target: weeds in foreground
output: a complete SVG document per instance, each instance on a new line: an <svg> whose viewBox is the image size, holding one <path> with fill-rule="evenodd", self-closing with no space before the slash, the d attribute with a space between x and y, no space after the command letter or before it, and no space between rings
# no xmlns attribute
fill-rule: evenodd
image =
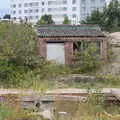
<svg viewBox="0 0 120 120"><path fill-rule="evenodd" d="M95 90L95 93L93 94L92 95L91 90L89 90L88 93L88 98L81 101L73 101L55 100L57 101L53 104L55 109L55 114L56 120L119 120L120 118L120 107L117 105L111 104L107 104L104 102L104 98L100 92L102 90ZM19 100L17 101L20 96L13 95L9 95L6 97L6 101L4 101L4 104L1 104L0 109L0 120L37 120L45 120L40 117L40 114L31 112L31 110L25 110L21 109ZM62 115L63 114L65 115Z"/></svg>
<svg viewBox="0 0 120 120"><path fill-rule="evenodd" d="M118 105L111 104L111 106L109 103L107 104L104 103L103 95L102 97L101 94L95 93L97 94L89 94L88 99L84 101L79 102L71 101L72 102L68 101L57 101L55 104L57 113L56 118L57 116L57 120L119 120L120 118L120 109Z"/></svg>

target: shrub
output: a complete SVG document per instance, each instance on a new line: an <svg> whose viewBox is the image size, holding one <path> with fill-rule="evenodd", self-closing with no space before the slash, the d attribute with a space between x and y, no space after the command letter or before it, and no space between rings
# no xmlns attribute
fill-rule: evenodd
<svg viewBox="0 0 120 120"><path fill-rule="evenodd" d="M119 86L120 84L120 76L118 76L110 74L106 75L102 74L98 74L97 77L98 80L102 83L104 83L108 85Z"/></svg>
<svg viewBox="0 0 120 120"><path fill-rule="evenodd" d="M100 54L99 56L97 45L95 43L91 43L87 42L88 43L85 43L86 48L85 48L81 51L80 49L79 51L80 47L79 49L80 46L78 44L78 50L76 53L76 58L78 63L79 63L77 67L77 69L75 69L75 72L82 73L86 73L95 71L100 65Z"/></svg>

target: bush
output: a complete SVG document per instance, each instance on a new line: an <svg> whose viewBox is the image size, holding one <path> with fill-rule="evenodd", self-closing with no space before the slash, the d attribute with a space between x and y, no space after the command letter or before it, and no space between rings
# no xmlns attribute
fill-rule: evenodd
<svg viewBox="0 0 120 120"><path fill-rule="evenodd" d="M91 73L95 71L100 65L100 54L99 56L97 45L94 43L88 43L90 42L86 43L85 42L86 48L85 47L83 51L82 49L82 52L78 50L78 51L76 53L76 60L78 61L75 61L79 63L75 69L75 73ZM80 46L78 46L78 49L79 49Z"/></svg>
<svg viewBox="0 0 120 120"><path fill-rule="evenodd" d="M4 23L0 23L0 80L1 86L6 87L16 87L21 86L21 84L24 79L24 74L25 74L30 71L32 71L37 68L40 68L47 62L37 55L36 50L36 39L37 37L35 32L31 25L27 24L20 24Z"/></svg>
<svg viewBox="0 0 120 120"><path fill-rule="evenodd" d="M111 85L116 86L116 87L120 85L120 76L118 76L110 74L106 75L102 74L99 74L96 76L98 80L102 83L105 83L107 85Z"/></svg>
<svg viewBox="0 0 120 120"><path fill-rule="evenodd" d="M63 75L70 74L71 71L68 66L62 65L58 65L53 63L49 63L46 65L44 65L42 69L37 69L36 72L37 74L38 72L42 79L43 78L51 78L56 77L60 75Z"/></svg>

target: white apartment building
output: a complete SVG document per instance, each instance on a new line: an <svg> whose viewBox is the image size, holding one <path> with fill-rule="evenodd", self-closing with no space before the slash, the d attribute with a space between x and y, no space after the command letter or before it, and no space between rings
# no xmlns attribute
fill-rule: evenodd
<svg viewBox="0 0 120 120"><path fill-rule="evenodd" d="M10 9L11 18L16 20L23 19L21 20L26 20L26 19L30 22L35 23L39 20L42 15L48 14L52 15L52 17L55 23L58 24L62 24L65 16L68 16L72 23L73 24L79 24L80 21L85 19L88 15L90 15L92 11L96 9L103 10L103 9L106 5L106 0L11 0Z"/></svg>

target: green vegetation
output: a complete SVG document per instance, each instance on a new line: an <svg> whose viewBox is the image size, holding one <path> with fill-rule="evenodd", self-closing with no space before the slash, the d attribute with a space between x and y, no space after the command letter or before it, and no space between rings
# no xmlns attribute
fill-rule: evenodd
<svg viewBox="0 0 120 120"><path fill-rule="evenodd" d="M76 62L77 64L75 66L59 65L47 61L37 55L36 50L36 35L31 25L27 24L22 24L18 25L14 24L0 23L0 85L1 87L10 88L32 88L42 90L54 88L71 87L75 87L82 88L101 87L115 87L120 85L119 80L119 75L118 77L111 75L104 77L105 75L101 76L98 72L97 79L94 83L92 82L82 83L74 83L72 84L59 81L59 77L66 76L70 74L91 74L95 76L96 76L96 72L98 68L100 69L100 57L98 53L100 52L97 46L100 44L96 43L90 43L84 42L86 43L78 42L76 44Z"/></svg>
<svg viewBox="0 0 120 120"><path fill-rule="evenodd" d="M69 20L68 16L65 16L64 19L63 24L71 24L71 20Z"/></svg>
<svg viewBox="0 0 120 120"><path fill-rule="evenodd" d="M31 70L35 69L37 67L41 67L41 63L42 61L36 53L36 35L31 25L23 24L18 25L14 24L0 23L0 77L1 75L0 80L1 84L6 86L7 87L13 85L13 86L18 84L19 85L18 77L19 77L21 81L22 77L21 75L26 73Z"/></svg>
<svg viewBox="0 0 120 120"><path fill-rule="evenodd" d="M106 87L120 87L120 76L116 76L111 74L104 74L96 72L101 66L99 53L100 51L98 48L99 43L79 42L75 43L76 45L75 59L77 64L74 66L62 65L58 65L55 63L47 61L37 55L36 50L36 34L32 26L28 24L24 24L0 23L0 87L5 88L31 88L36 90L40 90L42 92L47 89L60 88L74 87L79 88L85 88L89 90L92 88L97 88L97 89ZM75 103L59 101L55 104L58 110L64 110L68 112L72 112L72 119L75 120L120 120L120 110L119 106L108 105L104 105L102 96L98 95L94 96L90 94L88 100L84 102L79 102ZM33 113L33 112L20 109L19 102L15 101L17 98L14 96L8 96L7 101L2 102L2 98L0 98L0 120L41 120L38 114ZM91 18L88 18L87 22L94 23L98 23L103 29L111 31L118 30L119 24L118 17L115 17L119 14L111 14L114 13L118 10L117 4L112 1L109 6L105 11L107 18L106 17L107 22L104 22L104 27L101 21L103 14L98 11L94 11ZM59 78L68 76L70 74L79 74L88 75L88 74L96 76L96 81L81 82L77 82L65 81L59 80ZM42 16L38 24L52 24L53 22L51 15L46 15ZM70 24L70 20L66 17L63 24ZM111 10L113 6L117 8ZM111 58L111 50L110 52L109 58ZM110 28L115 28L113 29Z"/></svg>
<svg viewBox="0 0 120 120"><path fill-rule="evenodd" d="M10 117L12 113L11 112L10 108L9 107L4 105L0 105L0 120L4 120L9 117Z"/></svg>
<svg viewBox="0 0 120 120"><path fill-rule="evenodd" d="M63 65L57 66L56 64L52 64L46 61L36 54L36 35L31 25L26 24L22 24L18 25L14 24L0 23L0 86L3 87L7 87L5 88L11 87L18 88L16 87L25 88L29 88L37 85L42 87L40 83L43 79L45 79L55 77L61 74L65 74L69 73L69 68L68 68Z"/></svg>
<svg viewBox="0 0 120 120"><path fill-rule="evenodd" d="M75 56L76 54L76 61L77 65L76 68L75 73L91 73L89 72L93 73L91 72L95 73L94 72L100 65L100 51L98 45L99 42L94 43L90 42L86 42L82 41L81 42L77 42L76 45L77 50L76 51Z"/></svg>
<svg viewBox="0 0 120 120"><path fill-rule="evenodd" d="M14 96L13 99L9 98L9 99L5 104L5 100L3 105L2 103L0 106L0 120L42 120L39 115L39 114L34 113L28 110L25 110L21 109L17 104L16 106L16 101L14 100ZM10 103L11 101L15 103Z"/></svg>
<svg viewBox="0 0 120 120"><path fill-rule="evenodd" d="M8 14L7 14L2 18L7 19L11 19L11 16Z"/></svg>
<svg viewBox="0 0 120 120"><path fill-rule="evenodd" d="M42 15L40 19L37 23L37 25L44 24L53 24L55 22L52 20L52 16L50 15L43 15L43 17Z"/></svg>
<svg viewBox="0 0 120 120"><path fill-rule="evenodd" d="M81 101L61 101L57 100L53 105L54 105L56 109L55 108L55 113L54 113L57 120L62 120L58 118L60 118L60 114L57 113L60 112L64 112L68 113L64 116L66 118L63 120L71 120L69 119L76 120L119 120L120 118L120 109L118 104L115 105L111 103L108 103L104 102L104 98L101 93L100 95L99 92L102 90L100 89L96 89L96 94L91 94L91 90L89 88L88 93L89 91L88 98L88 99ZM19 101L17 104L16 97L14 96L8 96L9 100L8 101L9 104L5 104L1 106L0 107L0 120L36 120L45 120L40 117L39 113L32 112L31 110L22 110L19 106ZM12 100L12 104L11 102Z"/></svg>
<svg viewBox="0 0 120 120"><path fill-rule="evenodd" d="M55 103L56 109L56 113L58 113L58 111L63 111L69 113L64 116L67 118L63 120L116 120L120 119L119 113L120 115L120 110L119 106L111 104L112 105L108 104L110 103L106 104L103 99L103 95L102 97L99 93L97 94L91 94L91 92L88 96L88 99L80 102L79 101L75 102L71 101L58 101ZM60 118L60 115L56 114L56 117L59 118Z"/></svg>
<svg viewBox="0 0 120 120"><path fill-rule="evenodd" d="M100 10L96 10L92 12L90 16L88 16L86 20L82 21L83 24L97 24L101 26L103 21L102 22L103 16L103 12L98 11Z"/></svg>
<svg viewBox="0 0 120 120"><path fill-rule="evenodd" d="M93 13L89 16L88 17L85 21L82 21L82 23L89 24L98 24L103 30L111 32L120 31L120 19L119 21L120 17L120 2L117 0L111 0L110 5L109 3L108 7L104 8L103 12L97 11L99 10L93 11Z"/></svg>

